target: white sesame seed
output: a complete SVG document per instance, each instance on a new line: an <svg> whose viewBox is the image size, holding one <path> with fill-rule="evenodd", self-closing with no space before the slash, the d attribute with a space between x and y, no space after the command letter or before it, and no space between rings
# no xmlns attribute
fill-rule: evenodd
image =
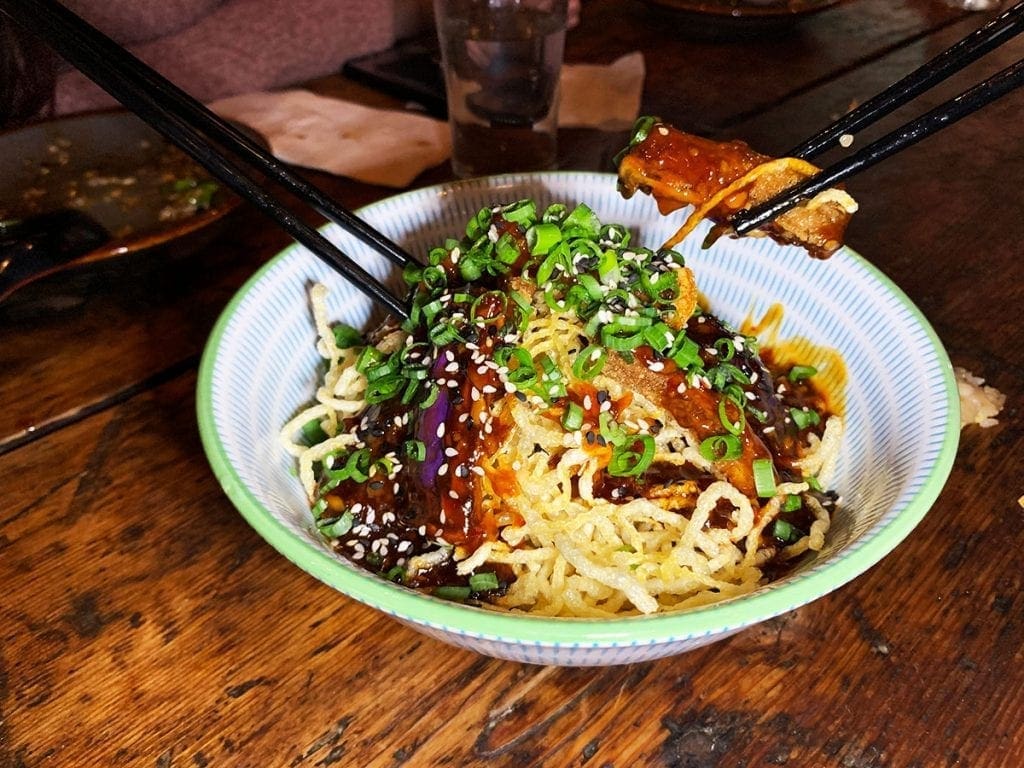
<svg viewBox="0 0 1024 768"><path fill-rule="evenodd" d="M498 389L492 385L489 384L482 387L482 392L489 394L496 393Z"/></svg>
<svg viewBox="0 0 1024 768"><path fill-rule="evenodd" d="M443 422L438 425L436 432L436 437L439 439L444 437L445 431L445 423Z"/></svg>
<svg viewBox="0 0 1024 768"><path fill-rule="evenodd" d="M448 495L448 496L454 500L457 500L459 497L458 493L454 490L449 490Z"/></svg>
<svg viewBox="0 0 1024 768"><path fill-rule="evenodd" d="M425 525L421 525L417 530L417 531L421 536L425 536L426 534L426 527Z"/></svg>
<svg viewBox="0 0 1024 768"><path fill-rule="evenodd" d="M471 471L479 476L484 476L485 472L483 468L479 466L472 466Z"/></svg>
<svg viewBox="0 0 1024 768"><path fill-rule="evenodd" d="M447 447L444 451L445 456L450 457L448 458L454 457L458 455L458 450L452 447Z"/></svg>
<svg viewBox="0 0 1024 768"><path fill-rule="evenodd" d="M442 463L439 468L437 472L438 476L443 476L447 474L448 468L448 463Z"/></svg>
<svg viewBox="0 0 1024 768"><path fill-rule="evenodd" d="M457 362L452 362L445 367L444 371L447 373L455 373L459 371L459 366Z"/></svg>

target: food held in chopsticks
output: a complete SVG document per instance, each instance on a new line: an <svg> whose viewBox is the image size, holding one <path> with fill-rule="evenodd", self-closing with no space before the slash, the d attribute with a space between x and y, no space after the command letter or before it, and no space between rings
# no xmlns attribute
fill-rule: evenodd
<svg viewBox="0 0 1024 768"><path fill-rule="evenodd" d="M814 385L815 369L800 365L774 366L770 353L759 357L757 339L734 330L699 306L693 276L676 251L641 248L622 225L603 225L587 206L554 205L540 212L530 200L481 210L461 237L431 251L428 265L405 270L415 295L409 321L385 324L366 336L348 326L332 325L325 308L326 287L312 290L313 313L327 369L313 405L284 426L283 433L311 502L316 527L340 554L383 577L451 599L547 615L598 616L682 609L750 592L808 551L822 549L836 500L818 482L835 458L843 424Z"/></svg>
<svg viewBox="0 0 1024 768"><path fill-rule="evenodd" d="M637 121L629 146L621 155L618 167L620 191L629 198L639 189L654 196L663 215L688 205L694 206L694 210L664 247L674 247L706 217L717 223L711 234L717 236L727 232L730 217L737 212L760 204L818 172L818 168L807 161L795 158L774 159L756 152L742 141L716 142L683 132L653 118L645 117ZM858 204L841 189L828 189L777 217L755 233L766 234L781 243L801 245L814 257L827 258L841 246L847 225Z"/></svg>

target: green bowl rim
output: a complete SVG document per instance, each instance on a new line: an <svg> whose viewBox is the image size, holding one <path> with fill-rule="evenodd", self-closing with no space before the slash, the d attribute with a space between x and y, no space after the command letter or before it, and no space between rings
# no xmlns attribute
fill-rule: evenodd
<svg viewBox="0 0 1024 768"><path fill-rule="evenodd" d="M314 577L350 597L402 620L464 636L509 643L543 646L615 647L664 643L721 634L763 621L811 602L848 583L881 560L909 534L931 507L946 482L956 455L960 433L958 392L950 360L933 327L906 294L878 268L848 246L845 250L908 310L926 333L943 372L948 419L940 451L924 482L902 511L860 545L838 554L831 566L791 577L753 594L681 612L606 619L551 618L500 612L441 600L389 582L347 564L311 542L301 538L274 517L249 490L230 463L215 427L212 405L213 371L225 330L249 291L264 275L303 246L293 243L263 265L235 294L217 319L201 357L197 385L197 414L203 450L223 490L250 525L283 556ZM453 182L403 192L396 196L420 194L434 190L440 193L463 185L508 182L508 176ZM385 198L364 208L368 208L394 198ZM514 182L532 174L515 176Z"/></svg>

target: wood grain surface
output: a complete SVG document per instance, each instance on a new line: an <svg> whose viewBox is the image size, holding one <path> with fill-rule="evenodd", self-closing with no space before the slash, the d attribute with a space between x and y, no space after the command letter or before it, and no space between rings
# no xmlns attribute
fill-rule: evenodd
<svg viewBox="0 0 1024 768"><path fill-rule="evenodd" d="M214 240L193 252L47 279L0 309L0 768L107 766L190 768L210 766L544 766L714 768L777 766L864 768L1024 766L1024 526L1021 416L1024 202L1024 93L1018 93L850 182L861 207L848 241L903 288L933 324L955 363L983 376L1009 396L998 426L965 428L950 481L926 518L893 554L843 589L790 613L698 651L652 663L601 669L543 668L493 660L430 640L323 586L278 555L249 528L223 494L203 457L194 417L195 367L209 328L236 288L288 240L251 210L239 210ZM644 50L648 69L643 108L693 131L746 137L760 149L779 152L984 21L931 1L850 0L785 30L722 37L644 2L586 0L582 25L569 36L569 60L605 62L633 49ZM622 137L589 131L562 133L563 165L602 171ZM345 179L313 175L343 203L356 208L390 193ZM1024 55L1019 41L942 90L948 94ZM378 104L388 100L338 77L314 84L321 91ZM426 172L416 185L448 179L445 166Z"/></svg>

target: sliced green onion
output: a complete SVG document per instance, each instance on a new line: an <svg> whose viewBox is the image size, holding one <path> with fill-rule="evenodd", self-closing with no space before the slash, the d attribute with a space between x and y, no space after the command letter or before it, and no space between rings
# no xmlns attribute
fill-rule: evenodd
<svg viewBox="0 0 1024 768"><path fill-rule="evenodd" d="M607 361L607 352L605 348L594 345L589 345L576 356L573 362L572 370L575 377L582 380L590 380L599 374Z"/></svg>
<svg viewBox="0 0 1024 768"><path fill-rule="evenodd" d="M601 282L607 285L616 282L620 276L618 256L615 251L611 249L607 249L603 253L600 258L598 265L598 275Z"/></svg>
<svg viewBox="0 0 1024 768"><path fill-rule="evenodd" d="M467 586L439 586L434 589L433 595L439 598L458 602L462 602L469 598L471 592L471 588Z"/></svg>
<svg viewBox="0 0 1024 768"><path fill-rule="evenodd" d="M788 494L783 503L781 510L783 512L790 512L798 510L802 507L802 498L797 494Z"/></svg>
<svg viewBox="0 0 1024 768"><path fill-rule="evenodd" d="M791 524L784 520L779 519L773 522L772 536L786 543L791 543L799 539L801 533Z"/></svg>
<svg viewBox="0 0 1024 768"><path fill-rule="evenodd" d="M443 268L439 266L429 266L423 269L421 276L422 283L428 288L432 290L442 288L447 284L447 274Z"/></svg>
<svg viewBox="0 0 1024 768"><path fill-rule="evenodd" d="M616 446L621 446L625 443L627 436L624 430L616 424L609 412L601 412L599 415L599 432L604 439L609 443Z"/></svg>
<svg viewBox="0 0 1024 768"><path fill-rule="evenodd" d="M647 343L654 349L660 353L663 353L673 345L675 338L674 334L670 328L664 323L658 322L646 329L644 336Z"/></svg>
<svg viewBox="0 0 1024 768"><path fill-rule="evenodd" d="M385 356L381 351L372 346L365 346L356 358L356 368L360 373L364 373L380 365L384 362Z"/></svg>
<svg viewBox="0 0 1024 768"><path fill-rule="evenodd" d="M495 573L491 572L473 573L468 579L469 589L473 592L483 592L498 589L499 585L498 579Z"/></svg>
<svg viewBox="0 0 1024 768"><path fill-rule="evenodd" d="M566 205L559 203L554 203L547 208L542 216L542 221L546 222L559 223L564 220L567 210Z"/></svg>
<svg viewBox="0 0 1024 768"><path fill-rule="evenodd" d="M397 374L376 378L368 382L364 397L367 403L374 404L380 403L390 399L398 395L406 385L408 380L402 376Z"/></svg>
<svg viewBox="0 0 1024 768"><path fill-rule="evenodd" d="M562 417L562 425L565 430L571 432L577 431L583 426L584 414L583 408L579 404L570 401L565 410Z"/></svg>
<svg viewBox="0 0 1024 768"><path fill-rule="evenodd" d="M577 276L577 280L580 286L584 288L590 298L596 301L601 299L603 295L603 290L599 282L592 275L584 273Z"/></svg>
<svg viewBox="0 0 1024 768"><path fill-rule="evenodd" d="M699 446L699 452L706 461L731 461L739 458L743 452L742 443L736 435L730 434L711 436L702 441Z"/></svg>
<svg viewBox="0 0 1024 768"><path fill-rule="evenodd" d="M435 385L428 386L426 396L420 404L420 408L423 409L429 408L437 399L439 395L439 387Z"/></svg>
<svg viewBox="0 0 1024 768"><path fill-rule="evenodd" d="M728 338L720 338L714 342L714 347L718 353L718 359L723 362L730 361L735 355L736 350L734 342Z"/></svg>
<svg viewBox="0 0 1024 768"><path fill-rule="evenodd" d="M794 382L812 377L818 373L817 369L815 367L807 365L795 365L790 370L788 374L789 380Z"/></svg>
<svg viewBox="0 0 1024 768"><path fill-rule="evenodd" d="M470 240L477 240L480 236L485 234L489 228L493 217L492 210L488 207L484 207L471 219L467 222L466 235Z"/></svg>
<svg viewBox="0 0 1024 768"><path fill-rule="evenodd" d="M405 453L408 457L417 461L423 461L425 457L426 449L423 441L416 439L406 440L403 445Z"/></svg>
<svg viewBox="0 0 1024 768"><path fill-rule="evenodd" d="M438 346L443 346L453 342L460 338L458 331L452 323L447 322L443 322L431 326L428 330L428 337L432 343Z"/></svg>
<svg viewBox="0 0 1024 768"><path fill-rule="evenodd" d="M317 522L317 528L323 535L329 538L337 538L346 534L351 530L354 521L352 513L346 510L342 515L336 518L330 518L322 519Z"/></svg>
<svg viewBox="0 0 1024 768"><path fill-rule="evenodd" d="M820 483L820 482L816 476L809 476L804 478L804 480L808 485L811 490L818 492L823 492L823 488Z"/></svg>
<svg viewBox="0 0 1024 768"><path fill-rule="evenodd" d="M721 423L728 433L738 436L743 432L745 425L745 417L743 409L728 397L720 397L718 404L718 414ZM736 407L739 415L737 420L733 422L728 413L728 409L729 403Z"/></svg>
<svg viewBox="0 0 1024 768"><path fill-rule="evenodd" d="M562 221L563 229L567 230L570 237L582 237L595 238L600 232L601 224L595 212L586 205L581 203Z"/></svg>
<svg viewBox="0 0 1024 768"><path fill-rule="evenodd" d="M494 290L485 292L476 297L471 306L470 311L470 322L482 322L486 324L492 324L498 321L504 313L507 307L508 298L506 294L501 291ZM496 299L500 304L500 308L495 314L484 316L479 315L479 310L482 304L487 301L487 307L491 307L490 299Z"/></svg>
<svg viewBox="0 0 1024 768"><path fill-rule="evenodd" d="M328 435L323 431L319 419L314 419L302 425L301 430L304 442L308 445L316 445L328 439Z"/></svg>
<svg viewBox="0 0 1024 768"><path fill-rule="evenodd" d="M520 257L520 251L514 239L506 231L499 239L495 245L495 254L497 259L502 263L508 265L514 264Z"/></svg>
<svg viewBox="0 0 1024 768"><path fill-rule="evenodd" d="M810 426L818 425L821 421L820 416L815 410L805 410L798 408L789 408L790 417L798 429L802 430Z"/></svg>
<svg viewBox="0 0 1024 768"><path fill-rule="evenodd" d="M562 234L560 228L555 223L538 223L528 229L526 235L527 242L531 255L537 256L550 253L554 246L562 240Z"/></svg>
<svg viewBox="0 0 1024 768"><path fill-rule="evenodd" d="M483 274L484 270L482 260L477 254L469 253L462 257L458 263L460 275L463 281L468 283L478 280Z"/></svg>
<svg viewBox="0 0 1024 768"><path fill-rule="evenodd" d="M533 200L527 199L523 199L502 208L500 212L503 218L511 222L526 226L537 220L536 206Z"/></svg>
<svg viewBox="0 0 1024 768"><path fill-rule="evenodd" d="M342 349L348 349L359 345L363 343L363 338L361 333L353 327L343 323L338 323L332 327L332 330L336 346Z"/></svg>
<svg viewBox="0 0 1024 768"><path fill-rule="evenodd" d="M404 583L406 573L405 569L401 566L396 565L386 572L385 577L388 581L399 583Z"/></svg>
<svg viewBox="0 0 1024 768"><path fill-rule="evenodd" d="M684 370L693 366L703 367L699 352L699 345L691 339L680 333L676 338L672 348L667 355L679 368Z"/></svg>
<svg viewBox="0 0 1024 768"><path fill-rule="evenodd" d="M753 460L752 465L756 494L762 498L768 498L774 496L776 492L776 487L774 475L774 467L771 459L760 458Z"/></svg>
<svg viewBox="0 0 1024 768"><path fill-rule="evenodd" d="M651 435L636 435L629 449L621 448L613 451L612 457L608 465L609 474L615 476L636 476L642 474L651 464L655 454L655 441ZM636 445L640 446L638 451Z"/></svg>
<svg viewBox="0 0 1024 768"><path fill-rule="evenodd" d="M538 286L546 285L550 281L556 265L559 261L558 254L548 254L540 264L537 271L535 281Z"/></svg>
<svg viewBox="0 0 1024 768"><path fill-rule="evenodd" d="M349 454L344 466L344 471L347 472L349 478L358 483L366 482L371 461L370 452L368 448L363 448Z"/></svg>

